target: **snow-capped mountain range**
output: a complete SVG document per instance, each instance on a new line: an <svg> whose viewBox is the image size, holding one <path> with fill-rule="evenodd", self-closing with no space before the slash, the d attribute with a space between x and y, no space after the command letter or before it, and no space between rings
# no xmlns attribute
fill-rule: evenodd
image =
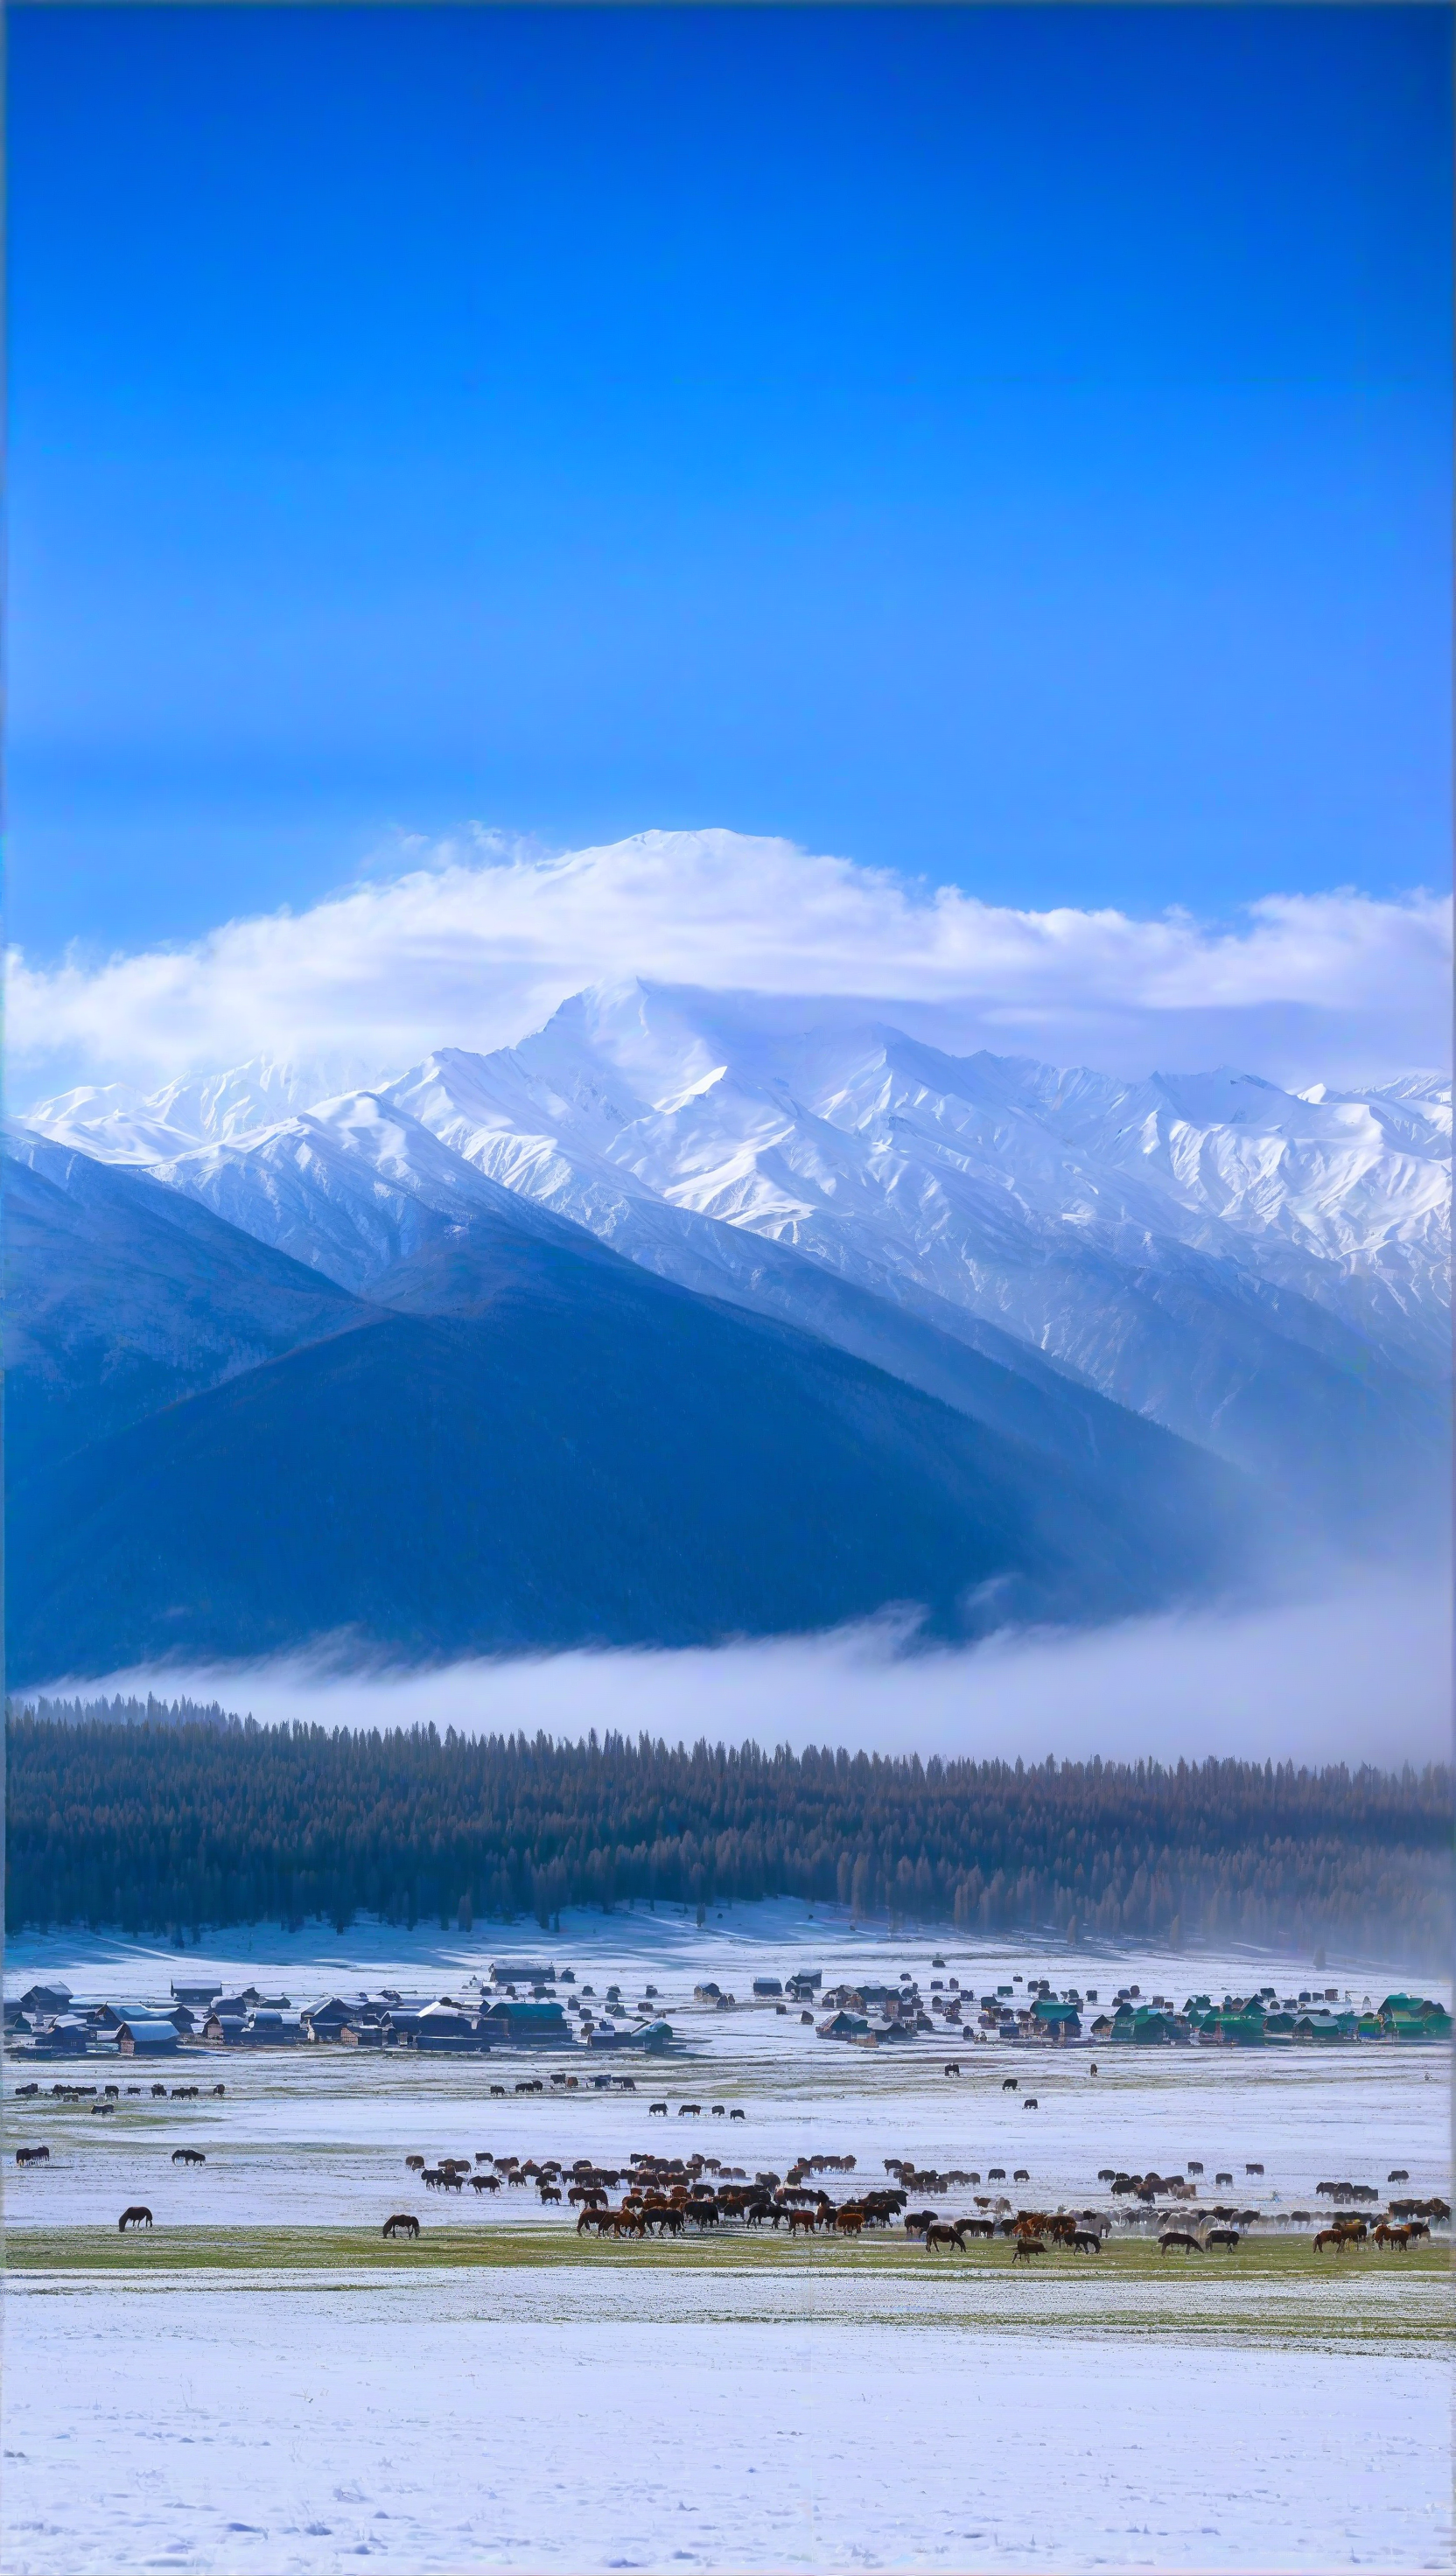
<svg viewBox="0 0 1456 2576"><path fill-rule="evenodd" d="M703 992L628 984L581 993L520 1046L483 1056L445 1049L381 1088L312 1102L299 1074L261 1063L139 1097L115 1087L75 1091L33 1109L21 1130L137 1167L357 1293L397 1258L480 1209L482 1177L585 1227L638 1263L690 1286L754 1303L784 1301L804 1264L961 1334L989 1326L1138 1409L1193 1429L1197 1394L1157 1383L1153 1314L1179 1297L1342 1360L1358 1347L1423 1380L1449 1368L1451 1083L1422 1073L1362 1093L1288 1092L1238 1071L1128 1081L985 1054L955 1060L882 1025L816 1031Z"/></svg>
<svg viewBox="0 0 1456 2576"><path fill-rule="evenodd" d="M683 1639L826 1623L917 1600L951 1634L1007 1619L1103 1616L1234 1581L1308 1543L1405 1554L1442 1544L1449 1434L1449 1083L1420 1073L1360 1094L1289 1093L1237 1071L1129 1082L984 1053L957 1060L888 1026L637 983L582 992L520 1046L486 1055L446 1049L379 1087L322 1099L301 1070L261 1062L140 1097L116 1087L71 1092L10 1125L7 1229L13 1657L33 1677L171 1651L259 1652L346 1630L408 1657L574 1641Z"/></svg>

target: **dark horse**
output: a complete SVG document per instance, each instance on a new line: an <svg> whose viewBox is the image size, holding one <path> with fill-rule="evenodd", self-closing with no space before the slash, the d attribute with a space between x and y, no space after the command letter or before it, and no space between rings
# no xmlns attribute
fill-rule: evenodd
<svg viewBox="0 0 1456 2576"><path fill-rule="evenodd" d="M383 2224L382 2235L387 2239L397 2236L401 2232L412 2238L418 2238L420 2227L418 2218L409 2213L395 2213Z"/></svg>
<svg viewBox="0 0 1456 2576"><path fill-rule="evenodd" d="M152 2212L146 2206L136 2205L128 2208L123 2212L119 2220L119 2232L124 2232L129 2225L144 2225L150 2229L153 2224Z"/></svg>

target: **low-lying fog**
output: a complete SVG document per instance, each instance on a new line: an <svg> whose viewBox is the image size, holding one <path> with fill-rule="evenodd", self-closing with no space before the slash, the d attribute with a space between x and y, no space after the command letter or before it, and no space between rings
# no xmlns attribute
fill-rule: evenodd
<svg viewBox="0 0 1456 2576"><path fill-rule="evenodd" d="M225 1669L167 1667L51 1686L87 1699L115 1693L214 1700L263 1721L382 1727L431 1723L473 1733L520 1730L570 1738L611 1728L691 1741L819 1743L886 1752L1116 1758L1206 1756L1419 1764L1451 1755L1450 1598L1444 1583L1354 1577L1324 1598L1233 1612L1202 1612L1143 1619L1092 1632L1009 1634L965 1651L915 1651L894 1620L823 1636L667 1652L586 1652L459 1664L426 1672L349 1669L345 1652Z"/></svg>

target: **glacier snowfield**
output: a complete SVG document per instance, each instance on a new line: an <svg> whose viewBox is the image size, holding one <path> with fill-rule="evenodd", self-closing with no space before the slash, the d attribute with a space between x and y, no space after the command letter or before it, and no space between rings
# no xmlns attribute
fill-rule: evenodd
<svg viewBox="0 0 1456 2576"><path fill-rule="evenodd" d="M3 2560L8 2576L75 2569L442 2570L481 2568L1430 2568L1450 2563L1449 2276L1443 2255L1315 2262L1307 2234L1277 2224L1329 2173L1377 2182L1404 2165L1412 2193L1451 2195L1449 2060L1444 2050L1060 2051L958 2042L962 2078L946 2078L943 2034L889 2052L837 2047L768 2002L719 2013L691 2001L709 1978L744 1999L756 1974L929 1979L932 1954L975 1990L1034 1974L1110 1994L1312 1985L1307 1961L1134 1956L859 1931L780 1905L733 1911L698 1931L685 1918L570 1915L548 1954L594 1986L656 1984L682 2050L661 2061L616 2057L637 2093L508 2089L557 2061L516 2054L438 2062L322 2049L182 2057L164 2075L205 2087L197 2103L126 2102L110 2121L65 2104L6 2101L6 2146L45 2136L52 2164L6 2175ZM405 2172L406 2153L620 2159L641 2147L783 2172L795 2151L855 2155L857 2183L893 2156L1031 2175L1014 2197L1041 2206L1106 2203L1099 2166L1231 2169L1234 2200L1267 2213L1232 2259L1182 2263L1127 2245L1022 2278L1000 2245L961 2263L891 2237L850 2245L733 2239L579 2246L572 2214L510 2190L444 2206ZM214 1957L60 1934L10 1944L6 1990L49 1972L84 1992L145 1993L214 1973L303 1999L368 1984L447 1992L497 1958L539 1955L524 1933L287 1935L262 1927ZM1374 1962L1338 1961L1319 1978L1361 1997L1406 1981ZM421 2216L420 2246L385 2249L377 2231L396 2207ZM117 2239L116 2211L135 2198L155 2209L152 2237ZM178 2143L202 2147L205 2167L173 2167Z"/></svg>

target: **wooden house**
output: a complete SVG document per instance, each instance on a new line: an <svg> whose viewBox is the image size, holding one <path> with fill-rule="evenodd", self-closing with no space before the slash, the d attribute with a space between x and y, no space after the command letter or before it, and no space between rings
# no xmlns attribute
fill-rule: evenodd
<svg viewBox="0 0 1456 2576"><path fill-rule="evenodd" d="M121 2022L117 2032L117 2050L124 2057L153 2057L175 2053L179 2044L179 2035L176 2025L170 2018L138 2018Z"/></svg>

